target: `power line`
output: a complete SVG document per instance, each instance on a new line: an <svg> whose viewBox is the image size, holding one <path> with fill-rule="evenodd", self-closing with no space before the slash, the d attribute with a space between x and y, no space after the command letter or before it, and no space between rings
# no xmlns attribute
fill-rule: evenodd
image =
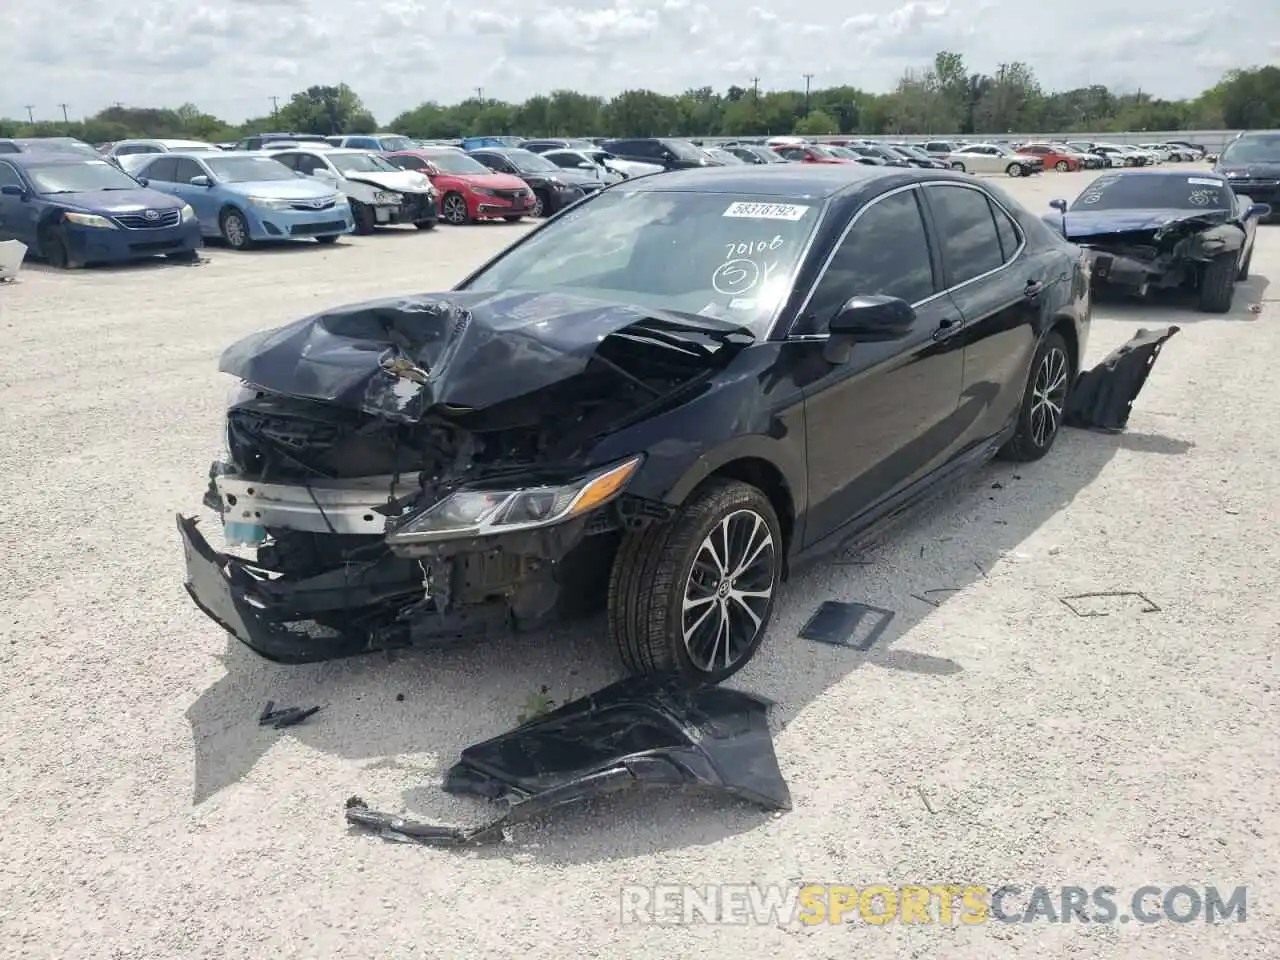
<svg viewBox="0 0 1280 960"><path fill-rule="evenodd" d="M33 115L34 105L25 105L25 108L28 113L29 121L30 124L34 124L34 119Z"/></svg>

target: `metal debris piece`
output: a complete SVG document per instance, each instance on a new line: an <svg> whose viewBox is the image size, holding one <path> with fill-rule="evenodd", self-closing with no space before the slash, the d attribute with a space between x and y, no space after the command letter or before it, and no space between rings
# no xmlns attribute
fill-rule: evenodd
<svg viewBox="0 0 1280 960"><path fill-rule="evenodd" d="M320 710L320 705L308 708L290 707L275 711L274 701L268 701L258 719L258 726L271 726L275 729L279 729L300 724Z"/></svg>
<svg viewBox="0 0 1280 960"><path fill-rule="evenodd" d="M882 636L895 614L891 610L858 603L831 601L824 601L798 634L802 638L830 645L841 646L861 651L869 650Z"/></svg>
<svg viewBox="0 0 1280 960"><path fill-rule="evenodd" d="M936 608L941 606L940 602L931 598L932 595L953 593L958 592L960 588L934 588L923 592L923 594L910 594L913 598L919 600Z"/></svg>
<svg viewBox="0 0 1280 960"><path fill-rule="evenodd" d="M1066 607L1079 617L1094 617L1110 615L1110 611L1095 609L1090 609L1090 605L1082 601L1104 599L1117 599L1130 598L1140 601L1144 606L1137 611L1141 613L1159 612L1162 608L1140 591L1105 591L1080 594L1058 598Z"/></svg>
<svg viewBox="0 0 1280 960"><path fill-rule="evenodd" d="M927 795L921 786L917 786L916 789L927 811L932 815L936 815L936 811L933 807Z"/></svg>

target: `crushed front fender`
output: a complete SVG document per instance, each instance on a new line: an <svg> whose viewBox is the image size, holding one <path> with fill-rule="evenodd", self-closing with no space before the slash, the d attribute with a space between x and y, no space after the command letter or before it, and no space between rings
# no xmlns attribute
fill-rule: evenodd
<svg viewBox="0 0 1280 960"><path fill-rule="evenodd" d="M558 807L620 792L645 789L690 789L754 804L768 810L791 810L792 801L774 750L768 723L770 701L750 693L720 686L690 688L673 678L628 678L489 740L467 748L445 777L443 791L511 802L501 816L476 827L437 826L371 810L359 797L347 801L345 816L350 824L376 829L389 840L448 846L497 842L509 826L535 818Z"/></svg>

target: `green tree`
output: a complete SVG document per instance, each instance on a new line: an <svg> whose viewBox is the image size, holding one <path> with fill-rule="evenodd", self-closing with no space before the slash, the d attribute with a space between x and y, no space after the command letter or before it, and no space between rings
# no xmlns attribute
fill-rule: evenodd
<svg viewBox="0 0 1280 960"><path fill-rule="evenodd" d="M334 86L317 85L293 94L288 103L279 109L278 123L284 129L301 133L324 135L352 133L371 133L377 130L376 121L353 90L345 82Z"/></svg>
<svg viewBox="0 0 1280 960"><path fill-rule="evenodd" d="M820 110L812 110L808 115L803 117L794 124L794 133L803 136L811 136L828 135L838 132L838 123L833 117Z"/></svg>

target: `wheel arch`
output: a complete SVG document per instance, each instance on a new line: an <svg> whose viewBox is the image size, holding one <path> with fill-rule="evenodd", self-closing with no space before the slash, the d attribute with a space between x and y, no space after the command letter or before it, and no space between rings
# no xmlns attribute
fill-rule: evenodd
<svg viewBox="0 0 1280 960"><path fill-rule="evenodd" d="M1067 346L1069 359L1071 363L1072 378L1079 373L1082 360L1081 355L1079 333L1074 320L1070 316L1060 315L1053 320L1048 329L1047 333L1058 333L1063 339Z"/></svg>

